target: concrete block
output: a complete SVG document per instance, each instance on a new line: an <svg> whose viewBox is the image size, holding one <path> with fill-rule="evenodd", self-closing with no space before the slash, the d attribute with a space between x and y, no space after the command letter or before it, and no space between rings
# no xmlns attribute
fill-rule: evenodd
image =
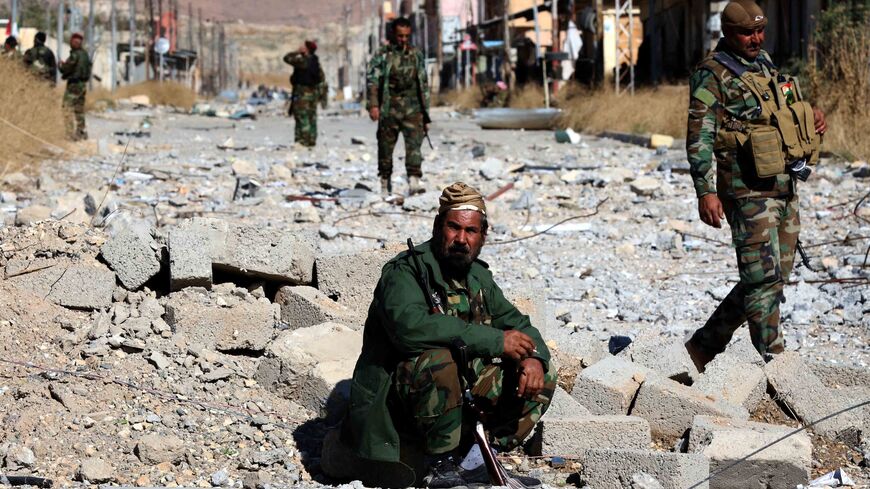
<svg viewBox="0 0 870 489"><path fill-rule="evenodd" d="M16 226L28 226L51 218L51 209L45 206L39 205L34 205L20 209L16 212L15 221Z"/></svg>
<svg viewBox="0 0 870 489"><path fill-rule="evenodd" d="M761 367L765 364L761 356L752 344L748 331L744 328L740 328L732 340L727 346L724 353L735 359L738 363L749 364Z"/></svg>
<svg viewBox="0 0 870 489"><path fill-rule="evenodd" d="M710 481L710 489L741 489L751 487L762 487L770 489L792 489L798 485L808 483L812 461L812 442L807 432L801 432L751 457L746 461L724 471ZM689 452L702 453L710 462L711 473L726 467L794 430L790 427L756 422L705 416L695 416L689 438Z"/></svg>
<svg viewBox="0 0 870 489"><path fill-rule="evenodd" d="M292 329L304 328L327 322L335 322L354 327L362 327L362 321L360 316L355 315L347 308L331 299L317 289L309 286L287 286L279 288L274 302L280 305L281 315L281 320Z"/></svg>
<svg viewBox="0 0 870 489"><path fill-rule="evenodd" d="M562 388L557 386L552 399L550 405L540 420L551 419L559 419L579 417L588 417L593 414L585 407L578 402L568 393Z"/></svg>
<svg viewBox="0 0 870 489"><path fill-rule="evenodd" d="M650 475L666 489L684 489L692 486L708 477L710 472L708 460L701 454L688 454L634 450L592 449L584 452L581 461L580 477L584 483L596 489L623 489L633 487L633 477L640 472ZM703 483L697 489L709 489L709 484Z"/></svg>
<svg viewBox="0 0 870 489"><path fill-rule="evenodd" d="M847 365L830 363L817 361L808 361L807 364L811 370L821 381L825 386L833 388L856 387L865 387L870 388L870 369Z"/></svg>
<svg viewBox="0 0 870 489"><path fill-rule="evenodd" d="M574 399L587 408L594 414L600 415L609 414L627 414L637 392L641 385L652 372L647 368L615 356L609 356L584 370L577 377L571 394Z"/></svg>
<svg viewBox="0 0 870 489"><path fill-rule="evenodd" d="M136 290L140 288L160 271L160 262L155 252L156 244L150 234L143 233L134 228L126 228L121 230L109 239L101 248L101 255L115 272L122 285L129 290Z"/></svg>
<svg viewBox="0 0 870 489"><path fill-rule="evenodd" d="M382 268L391 259L401 252L403 248L397 248L372 250L354 254L323 256L317 258L315 263L317 288L323 293L361 316L365 315L372 300L374 291L380 278Z"/></svg>
<svg viewBox="0 0 870 489"><path fill-rule="evenodd" d="M325 408L330 412L332 407L343 404L349 398L350 382L355 364L362 347L362 332L334 323L324 323L316 326L283 332L270 344L257 370L256 379L260 385L315 412L320 412Z"/></svg>
<svg viewBox="0 0 870 489"><path fill-rule="evenodd" d="M747 420L749 415L745 408L731 404L716 396L708 396L695 389L663 377L650 377L641 386L631 412L632 416L641 416L649 421L653 435L665 438L679 438L690 428L696 415L703 414Z"/></svg>
<svg viewBox="0 0 870 489"><path fill-rule="evenodd" d="M716 357L705 367L705 371L692 386L704 394L718 396L732 404L742 406L750 412L754 411L765 395L767 387L767 379L762 368L754 364L742 363L738 357L726 351Z"/></svg>
<svg viewBox="0 0 870 489"><path fill-rule="evenodd" d="M580 454L586 450L598 448L617 449L648 449L651 443L651 433L649 424L645 419L633 416L611 415L604 416L583 416L564 418L558 418L552 417L541 421L537 428L541 434L541 455L572 454Z"/></svg>
<svg viewBox="0 0 870 489"><path fill-rule="evenodd" d="M208 218L195 218L180 225L173 231L184 230L174 238L170 235L170 271L172 273L173 251L185 253L194 250L199 253L207 252L212 268L242 275L295 284L308 284L312 282L314 263L314 249L308 236L283 230L231 224L218 219ZM176 268L177 286L181 286L188 277L195 281L204 281L205 269L203 261L191 262L192 256L186 255L177 259ZM185 267L192 269L186 274L181 272L187 271Z"/></svg>
<svg viewBox="0 0 870 489"><path fill-rule="evenodd" d="M263 351L272 339L280 314L279 306L264 300L242 300L233 296L221 297L226 306L219 305L208 296L193 292L183 291L172 293L165 307L166 313L164 318L175 333L186 338L189 344L198 344L208 349L215 349L219 351L246 350L257 352Z"/></svg>
<svg viewBox="0 0 870 489"><path fill-rule="evenodd" d="M112 295L116 284L115 274L103 265L95 262L91 264L73 265L68 267L51 287L47 297L51 301L68 308L89 310L110 308L112 304Z"/></svg>
<svg viewBox="0 0 870 489"><path fill-rule="evenodd" d="M764 371L779 400L789 406L804 423L809 423L854 404L856 400L837 390L825 386L803 361L798 352L786 352L778 355L764 367ZM838 440L854 447L858 445L864 422L861 409L844 413L814 426L813 430L817 433L832 439Z"/></svg>
<svg viewBox="0 0 870 489"><path fill-rule="evenodd" d="M620 357L626 358L637 364L644 366L663 376L685 384L690 384L698 375L697 369L688 353L682 340L676 339L668 341L652 343L637 341L619 353Z"/></svg>
<svg viewBox="0 0 870 489"><path fill-rule="evenodd" d="M523 314L529 316L532 325L538 329L546 337L546 333L552 325L555 320L553 313L547 304L545 296L540 288L530 287L516 287L503 291L507 299Z"/></svg>
<svg viewBox="0 0 870 489"><path fill-rule="evenodd" d="M225 231L204 226L194 226L188 225L174 228L170 230L168 240L170 276L170 288L173 292L187 287L198 286L208 288L212 286L213 278L210 247L212 242L210 238L225 239Z"/></svg>
<svg viewBox="0 0 870 489"><path fill-rule="evenodd" d="M314 266L314 250L306 238L294 235L292 231L250 226L230 225L226 240L223 247L218 247L212 258L213 267L234 273L299 285L312 283Z"/></svg>

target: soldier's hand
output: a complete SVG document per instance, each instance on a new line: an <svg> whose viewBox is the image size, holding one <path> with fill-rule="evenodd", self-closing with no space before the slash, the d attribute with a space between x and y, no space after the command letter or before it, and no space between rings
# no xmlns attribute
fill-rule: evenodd
<svg viewBox="0 0 870 489"><path fill-rule="evenodd" d="M818 108L813 108L815 130L818 134L822 135L827 131L827 126L825 116L822 110Z"/></svg>
<svg viewBox="0 0 870 489"><path fill-rule="evenodd" d="M544 386L544 376L543 365L540 360L533 358L528 358L520 363L519 370L520 371L517 394L519 397L532 398L539 394Z"/></svg>
<svg viewBox="0 0 870 489"><path fill-rule="evenodd" d="M512 360L519 362L531 356L535 349L535 345L531 337L519 331L513 330L504 331L503 339L504 345L504 352L503 356Z"/></svg>
<svg viewBox="0 0 870 489"><path fill-rule="evenodd" d="M372 121L378 121L379 119L380 111L378 107L373 107L369 110L369 114Z"/></svg>
<svg viewBox="0 0 870 489"><path fill-rule="evenodd" d="M716 194L710 193L701 197L698 202L699 218L705 223L713 227L718 228L722 228L721 220L725 217L722 203Z"/></svg>
<svg viewBox="0 0 870 489"><path fill-rule="evenodd" d="M430 125L429 123L424 123L424 131L428 133Z"/></svg>

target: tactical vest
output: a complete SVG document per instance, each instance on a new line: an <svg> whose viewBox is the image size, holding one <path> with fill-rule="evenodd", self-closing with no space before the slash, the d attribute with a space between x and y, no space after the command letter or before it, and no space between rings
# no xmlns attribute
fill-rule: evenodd
<svg viewBox="0 0 870 489"><path fill-rule="evenodd" d="M803 99L797 78L776 73L774 68L766 59L760 59L770 73L750 71L726 52L718 51L703 61L702 65L711 71L720 82L730 73L737 77L756 99L758 107L748 120L742 120L722 109L719 129L716 136L716 145L729 149L739 149L752 157L758 177L765 178L787 173L787 165L803 160L812 166L819 161L820 137L815 131L813 110L810 104Z"/></svg>
<svg viewBox="0 0 870 489"><path fill-rule="evenodd" d="M312 55L308 57L305 69L294 69L293 75L291 77L291 84L296 86L316 87L321 81L319 76L320 70L319 58L315 55Z"/></svg>

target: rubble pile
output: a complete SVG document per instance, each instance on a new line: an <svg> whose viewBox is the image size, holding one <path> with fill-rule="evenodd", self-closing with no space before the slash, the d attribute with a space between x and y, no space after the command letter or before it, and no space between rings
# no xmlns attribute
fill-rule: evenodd
<svg viewBox="0 0 870 489"><path fill-rule="evenodd" d="M374 142L357 135L374 131L367 121L351 117L324 116L322 145L312 151L290 148L287 122L271 115L235 122L142 108L108 113L89 123L97 139L93 155L45 167L38 176L2 176L0 244L0 473L45 476L61 483L263 488L332 483L321 467L352 464L340 450L320 449L344 408L369 302L383 265L404 247L408 236L421 243L429 237L440 187L460 179L488 194L489 233L483 255L505 293L540 328L555 357L562 378L551 407L523 450L506 456L510 467L559 486L578 480L592 488L654 487L685 488L714 475L699 487L793 487L841 466L859 483L870 483L870 409L853 410L795 435L718 476L717 472L798 426L870 398L870 290L864 256L870 231L866 180L852 176L861 165L826 161L801 191L805 243L814 267L797 266L782 309L788 352L765 364L751 346L746 328L740 329L726 351L699 373L681 344L735 284L736 272L727 234L700 225L682 150L651 149L584 136L580 144L556 144L549 133L512 131L482 132L454 113L438 112L432 135L438 149L426 152L426 193L389 204L378 195ZM125 140L148 119L149 135ZM393 187L404 188L404 179L396 174Z"/></svg>

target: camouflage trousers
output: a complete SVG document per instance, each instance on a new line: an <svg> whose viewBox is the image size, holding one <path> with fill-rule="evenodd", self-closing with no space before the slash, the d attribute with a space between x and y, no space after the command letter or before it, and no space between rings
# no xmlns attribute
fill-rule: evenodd
<svg viewBox="0 0 870 489"><path fill-rule="evenodd" d="M460 385L457 366L448 349L427 350L420 356L399 363L395 380L395 388L401 411L407 414L407 420L425 444L424 449L427 454L438 454L447 453L459 447L463 436L470 437L474 424L463 410L463 393ZM545 373L545 386L538 395L529 399L517 397L518 376L515 363L492 364L480 359L470 361L470 367L477 373L478 379L471 391L477 405L486 412L485 428L495 437L494 446L506 452L518 446L529 434L549 406L556 386L556 373Z"/></svg>
<svg viewBox="0 0 870 489"><path fill-rule="evenodd" d="M422 157L421 146L425 136L423 114L415 97L405 96L391 97L389 114L382 114L379 120L377 133L378 145L378 173L380 178L390 178L393 170L393 154L400 132L404 138L405 152L405 163L407 176L422 177Z"/></svg>
<svg viewBox="0 0 870 489"><path fill-rule="evenodd" d="M85 107L87 87L86 83L67 83L63 99L63 106L65 113L65 125L68 138L74 140L82 140L87 139L87 135L85 117Z"/></svg>
<svg viewBox="0 0 870 489"><path fill-rule="evenodd" d="M303 94L296 97L293 102L293 114L295 122L295 142L308 147L312 147L316 145L317 133L317 102L314 95Z"/></svg>
<svg viewBox="0 0 870 489"><path fill-rule="evenodd" d="M778 353L784 350L784 342L780 324L780 303L784 301L783 289L792 270L800 228L798 197L794 195L786 198L746 198L723 202L726 215L732 231L732 240L736 250L740 280L718 307L703 327L695 332L691 340L695 345L712 354L722 353L736 329L748 321L751 338L754 346L761 354Z"/></svg>

